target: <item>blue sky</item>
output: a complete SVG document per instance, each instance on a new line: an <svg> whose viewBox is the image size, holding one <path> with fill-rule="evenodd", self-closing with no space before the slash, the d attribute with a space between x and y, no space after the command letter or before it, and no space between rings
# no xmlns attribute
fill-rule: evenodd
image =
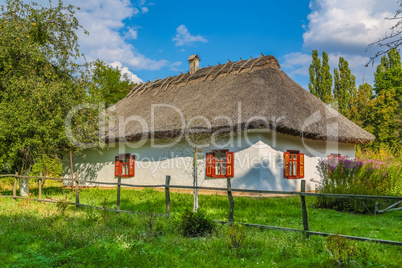
<svg viewBox="0 0 402 268"><path fill-rule="evenodd" d="M261 53L276 56L284 71L304 88L308 88L308 67L311 61L311 50L316 49L320 52L327 51L332 69L336 67L340 55L348 61L358 84L365 82L373 83L372 75L375 67L365 67L371 55L376 52L376 48L366 52L367 45L383 36L393 23L383 18L392 16L398 5L396 0L331 0L245 1L216 1L205 0L201 1L115 0L88 0L84 1L64 0L65 3L80 6L77 16L82 25L90 32L89 37L80 32L81 49L89 60L101 59L128 74L133 80L138 82L171 76L188 71L188 56L197 52L201 59L201 67L223 63L229 59L235 61L241 58L258 57ZM39 0L41 4L47 0Z"/></svg>

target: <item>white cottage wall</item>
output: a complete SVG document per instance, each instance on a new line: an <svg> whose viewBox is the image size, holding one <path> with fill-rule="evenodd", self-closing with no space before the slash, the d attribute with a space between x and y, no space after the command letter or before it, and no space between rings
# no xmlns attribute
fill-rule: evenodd
<svg viewBox="0 0 402 268"><path fill-rule="evenodd" d="M354 145L322 141L302 140L301 138L282 134L271 131L256 130L243 132L238 136L234 134L233 145L225 148L235 152L235 176L232 180L232 187L237 188L267 190L294 191L300 189L300 180L283 179L283 152L290 150L298 150L305 154L305 177L307 184L307 190L311 191L315 189L315 184L309 179L320 180L316 167L320 157L325 157L331 153L338 153L354 157ZM96 150L87 150L85 158L77 156L73 158L74 166L74 172L80 173L80 179L102 182L115 182L114 171L114 159L118 154L127 153L135 153L135 178L123 178L123 183L142 185L149 185L164 184L166 175L171 175L171 185L192 185L193 181L192 175L193 169L193 151L191 147L183 142L167 148L154 148L150 139L137 149L133 145L115 144L116 147L104 150L101 155ZM214 179L205 177L205 159L202 159L198 166L198 186L226 187L226 179ZM70 171L67 157L64 171L65 177L69 177ZM221 148L210 147L204 149L202 153L212 150Z"/></svg>

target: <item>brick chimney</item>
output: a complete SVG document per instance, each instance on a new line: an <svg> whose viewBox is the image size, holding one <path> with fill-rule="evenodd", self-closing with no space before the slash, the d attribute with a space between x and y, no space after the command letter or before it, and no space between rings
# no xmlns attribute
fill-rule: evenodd
<svg viewBox="0 0 402 268"><path fill-rule="evenodd" d="M198 70L200 69L199 64L200 59L198 55L197 54L193 54L195 55L192 55L188 58L190 71L190 74L192 74Z"/></svg>

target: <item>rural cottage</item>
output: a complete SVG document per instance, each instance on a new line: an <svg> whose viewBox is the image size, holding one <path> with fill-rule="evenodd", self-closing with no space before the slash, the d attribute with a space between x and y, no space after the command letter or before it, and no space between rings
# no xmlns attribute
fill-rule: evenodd
<svg viewBox="0 0 402 268"><path fill-rule="evenodd" d="M74 172L80 173L80 179L109 182L116 180L116 175L121 174L125 183L140 184L164 184L166 174L171 176L171 185L193 185L193 175L197 174L199 186L226 187L226 177L232 178L232 187L237 188L292 191L299 190L300 184L299 179L304 178L307 182L307 190L315 190L315 184L311 179L320 180L316 167L320 158L335 154L354 157L356 144L363 144L374 140L374 136L362 129L308 92L282 72L275 57L262 55L258 58L225 63L200 69L199 64L200 58L196 55L189 56L190 72L137 85L129 93L126 97L108 109L109 117L106 134L109 147L100 154L93 150L87 149L85 158L77 157L73 158ZM70 174L68 159L65 165L66 177Z"/></svg>

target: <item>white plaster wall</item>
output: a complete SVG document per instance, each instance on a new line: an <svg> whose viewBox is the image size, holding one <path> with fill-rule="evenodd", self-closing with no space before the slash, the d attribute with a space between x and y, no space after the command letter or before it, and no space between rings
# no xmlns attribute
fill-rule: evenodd
<svg viewBox="0 0 402 268"><path fill-rule="evenodd" d="M325 157L331 153L338 153L354 157L354 145L307 140L307 142L297 137L285 135L270 131L260 131L245 131L239 135L234 135L232 142L223 147L235 152L235 176L232 180L232 188L271 190L292 191L300 189L300 180L289 180L283 178L283 153L289 149L298 150L305 154L305 175L307 190L315 190L315 185L310 179L320 180L319 176L316 170L316 166L320 157ZM116 155L123 153L136 153L135 172L135 178L122 178L123 183L142 185L151 185L164 184L166 175L171 175L171 185L192 185L193 181L192 173L193 149L185 143L181 143L165 148L154 148L153 141L148 139L140 146L117 144L99 154L96 150L86 150L86 157L73 157L74 171L80 173L80 179L107 182L115 182L114 171L114 159ZM226 187L226 179L213 179L205 177L205 158L201 158L198 165L198 186ZM66 177L70 177L69 158L66 157L64 173ZM207 152L219 148L211 146L202 150L203 156Z"/></svg>

